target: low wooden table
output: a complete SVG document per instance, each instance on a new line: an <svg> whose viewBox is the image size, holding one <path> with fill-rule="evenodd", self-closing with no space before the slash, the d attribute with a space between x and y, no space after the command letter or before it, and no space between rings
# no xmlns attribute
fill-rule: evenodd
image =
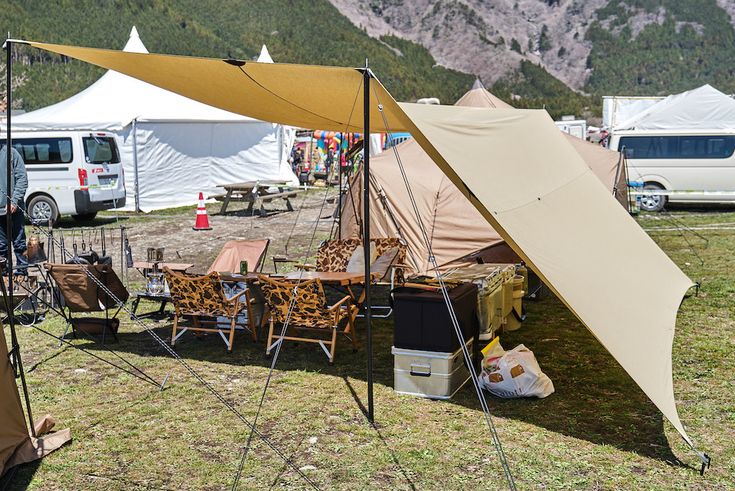
<svg viewBox="0 0 735 491"><path fill-rule="evenodd" d="M289 188L289 183L285 181L264 180L260 181L252 181L236 183L221 184L217 186L224 188L226 192L224 195L220 195L212 196L216 199L223 201L222 207L219 213L225 214L231 200L248 202L247 212L252 213L256 201L261 202L258 210L259 216L266 216L267 213L264 207L264 202L269 202L275 199L284 199L288 210L293 211L294 209L290 201L290 197L294 197L301 191ZM278 193L267 191L272 187L278 187Z"/></svg>
<svg viewBox="0 0 735 491"><path fill-rule="evenodd" d="M318 279L325 284L341 286L360 285L364 284L364 273L336 272L304 271L302 272L296 271L281 275L271 275L275 279L281 278L289 280L301 280L305 281L314 279ZM373 281L379 274L374 272L372 275Z"/></svg>
<svg viewBox="0 0 735 491"><path fill-rule="evenodd" d="M165 314L165 307L171 300L170 294L167 293L155 294L145 291L143 292L137 292L132 307L132 314L138 318L153 317L163 317ZM175 263L159 262L135 261L132 266L139 270L145 278L149 270L157 269L162 272L163 267L167 267L173 271L178 272L185 272L195 264L190 263ZM143 299L155 302L159 302L159 308L150 312L146 312L138 315L136 312L141 299Z"/></svg>
<svg viewBox="0 0 735 491"><path fill-rule="evenodd" d="M167 267L173 271L178 272L186 272L190 268L195 265L192 263L171 263L162 261L158 262L138 261L133 262L133 267L142 271L144 274L146 270L154 269L156 268L162 271L163 267Z"/></svg>

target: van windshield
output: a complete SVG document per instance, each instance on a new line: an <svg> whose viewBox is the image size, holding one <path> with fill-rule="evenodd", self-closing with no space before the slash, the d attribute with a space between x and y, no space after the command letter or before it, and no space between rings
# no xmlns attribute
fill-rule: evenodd
<svg viewBox="0 0 735 491"><path fill-rule="evenodd" d="M92 137L83 137L83 143L85 154L85 161L92 164L111 163L119 163L120 161L117 146L113 137Z"/></svg>

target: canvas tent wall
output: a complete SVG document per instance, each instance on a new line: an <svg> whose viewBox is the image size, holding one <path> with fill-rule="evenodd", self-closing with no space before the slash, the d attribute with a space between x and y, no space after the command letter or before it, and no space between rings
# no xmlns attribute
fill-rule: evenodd
<svg viewBox="0 0 735 491"><path fill-rule="evenodd" d="M735 131L735 99L721 92L709 85L704 85L696 89L669 96L644 110L617 124L613 130L689 130L696 131L719 130L728 130Z"/></svg>
<svg viewBox="0 0 735 491"><path fill-rule="evenodd" d="M294 184L298 182L287 161L295 134L292 128L238 115L200 103L116 72L109 71L90 87L66 100L13 118L14 129L21 131L46 130L106 130L115 133L124 167L127 193L126 209L133 210L137 203L142 212L196 203L200 191L209 194L216 193L218 184L262 179L287 181ZM134 27L125 48L127 52L148 53ZM261 55L262 62L273 62L264 46Z"/></svg>
<svg viewBox="0 0 735 491"><path fill-rule="evenodd" d="M31 437L26 422L20 396L16 382L13 368L10 362L3 324L0 326L0 478L10 468L16 465L35 460L57 449L71 439L71 434L69 429L48 433L54 425L53 419L46 414L36 425L36 437Z"/></svg>
<svg viewBox="0 0 735 491"><path fill-rule="evenodd" d="M484 262L501 262L513 257L504 245L504 240L482 217L451 181L436 165L415 140L409 140L397 145L396 152L389 150L371 160L371 234L375 237L401 237L407 242L409 262L419 272L429 271L429 252L416 221L398 163L398 157L402 161L414 195L417 199L421 214L429 226L427 231L431 241L432 251L439 265L450 263L483 249L482 257ZM563 134L611 193L617 190L617 196L623 205L627 206L627 189L620 163L620 154L568 135ZM349 197L343 200L340 231L342 237L360 236L363 212L361 176L354 176L350 181ZM486 90L477 79L472 88L457 101L456 106L508 109L512 107ZM513 186L523 186L522 182Z"/></svg>
<svg viewBox="0 0 735 491"><path fill-rule="evenodd" d="M665 98L661 96L603 96L602 121L602 127L608 130L615 127L618 123L622 122L647 109Z"/></svg>
<svg viewBox="0 0 735 491"><path fill-rule="evenodd" d="M378 132L407 131L486 220L529 265L606 348L661 411L690 446L694 446L678 416L673 388L671 351L678 308L692 283L609 193L558 129L545 111L475 108L397 103L376 79L370 80L370 94L363 94L364 74L354 68L283 64L233 63L218 59L143 54L32 42L26 44L119 71L222 109L293 126L359 132L364 118L363 106L354 104L355 99L369 101L370 130ZM657 288L639 290L630 287L630 270L642 277L657 277ZM528 134L534 135L534 145L528 145Z"/></svg>

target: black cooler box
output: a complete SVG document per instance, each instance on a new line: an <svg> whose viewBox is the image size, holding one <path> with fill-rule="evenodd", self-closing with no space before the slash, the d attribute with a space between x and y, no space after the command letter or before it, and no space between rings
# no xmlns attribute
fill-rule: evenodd
<svg viewBox="0 0 735 491"><path fill-rule="evenodd" d="M461 348L450 318L449 313L441 291L434 292L408 287L394 288L391 293L394 311L394 348L451 353ZM477 306L477 285L466 283L453 288L448 293L465 340L478 337L479 325L476 314Z"/></svg>

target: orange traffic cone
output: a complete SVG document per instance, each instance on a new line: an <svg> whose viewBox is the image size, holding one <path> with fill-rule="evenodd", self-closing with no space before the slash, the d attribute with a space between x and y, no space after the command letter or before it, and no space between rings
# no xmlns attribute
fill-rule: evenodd
<svg viewBox="0 0 735 491"><path fill-rule="evenodd" d="M199 194L199 203L197 208L195 226L194 224L193 230L211 230L211 227L209 225L208 217L204 201L203 193L201 191Z"/></svg>

